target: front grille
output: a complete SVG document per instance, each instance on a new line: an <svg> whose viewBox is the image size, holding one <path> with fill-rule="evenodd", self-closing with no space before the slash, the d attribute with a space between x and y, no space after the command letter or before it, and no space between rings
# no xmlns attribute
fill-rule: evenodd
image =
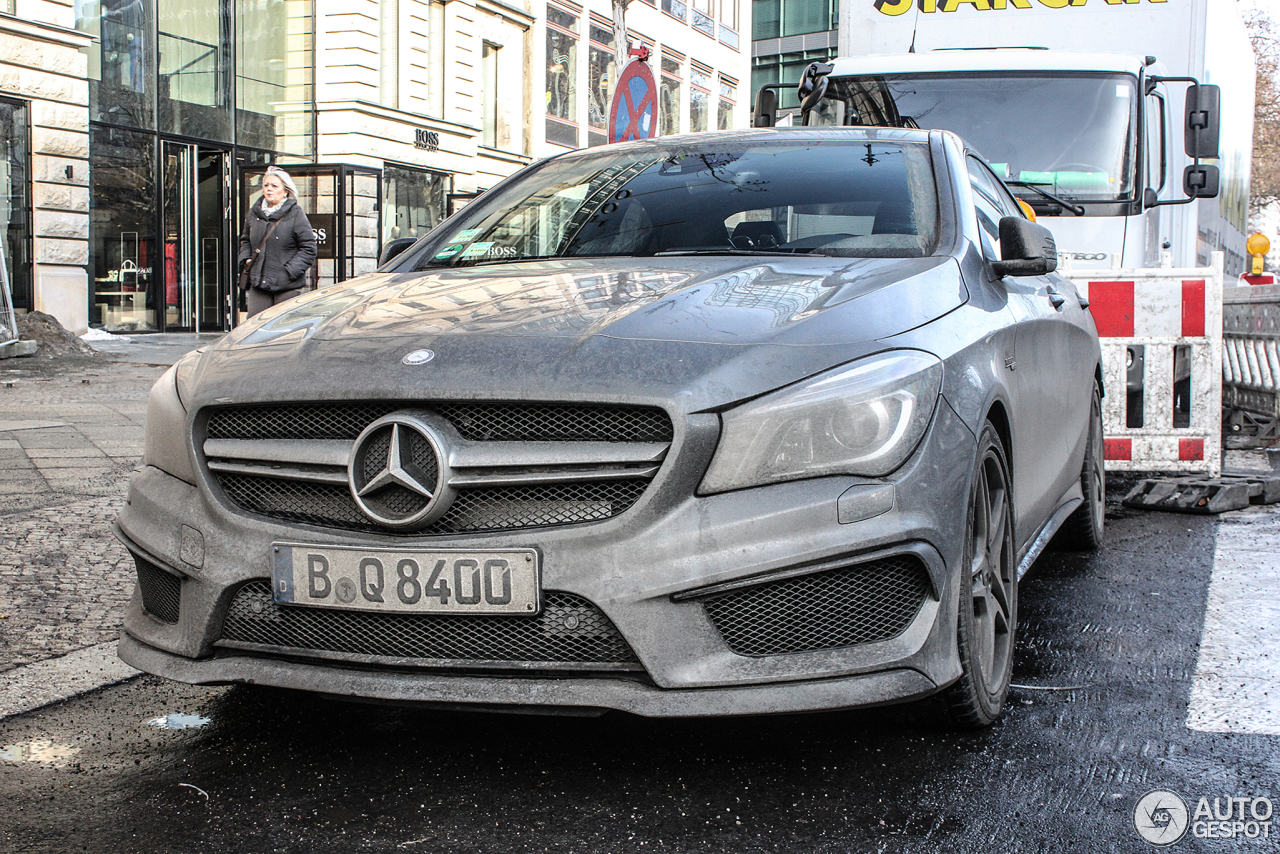
<svg viewBox="0 0 1280 854"><path fill-rule="evenodd" d="M452 534L556 526L607 520L629 509L644 493L673 437L673 424L665 411L649 407L543 404L442 403L402 401L381 403L256 405L214 408L209 414L203 442L222 448L205 461L228 501L238 509L280 520L348 530L405 535ZM491 468L479 463L456 488L456 498L445 514L424 528L410 531L386 528L366 515L350 494L342 448L353 441L375 420L400 410L427 410L447 422L471 448L493 449ZM364 498L379 516L405 518L423 509L425 498L394 483ZM427 483L436 477L435 459L419 436L411 449L413 462ZM390 432L373 434L361 453L375 465L386 458ZM295 452L308 459L309 448L319 448L325 463L295 466L283 456Z"/></svg>
<svg viewBox="0 0 1280 854"><path fill-rule="evenodd" d="M931 585L924 564L912 555L895 557L761 584L705 597L703 603L709 618L732 652L746 656L763 656L832 649L892 639L905 631L922 607Z"/></svg>
<svg viewBox="0 0 1280 854"><path fill-rule="evenodd" d="M463 438L475 441L547 441L671 442L674 428L664 410L642 407L581 405L460 403L436 404L416 401L363 404L322 404L260 405L218 408L211 413L207 428L207 439L355 439L367 425L383 416L402 409L429 409L448 420Z"/></svg>
<svg viewBox="0 0 1280 854"><path fill-rule="evenodd" d="M224 622L221 646L248 644L280 648L282 654L331 653L393 659L416 659L463 668L468 664L536 665L547 668L640 670L638 659L609 619L589 601L572 594L546 590L542 612L535 616L480 615L390 614L278 605L273 599L269 579L251 580L237 591Z"/></svg>
<svg viewBox="0 0 1280 854"><path fill-rule="evenodd" d="M176 624L179 620L181 582L179 578L161 569L138 554L133 554L140 593L145 611L157 619L170 624Z"/></svg>
<svg viewBox="0 0 1280 854"><path fill-rule="evenodd" d="M345 486L236 474L219 473L218 480L227 497L239 508L276 519L354 531L376 532L400 536L416 536L552 526L604 520L627 510L640 496L650 481L643 479L616 481L587 481L578 483L521 487L489 487L460 490L451 508L439 519L419 531L398 531L384 528L363 514Z"/></svg>

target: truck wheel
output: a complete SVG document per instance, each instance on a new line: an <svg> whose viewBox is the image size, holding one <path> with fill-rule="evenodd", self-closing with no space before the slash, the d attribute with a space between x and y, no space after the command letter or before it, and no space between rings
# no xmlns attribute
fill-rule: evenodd
<svg viewBox="0 0 1280 854"><path fill-rule="evenodd" d="M1100 395L1095 384L1092 396L1089 431L1080 480L1084 501L1065 521L1054 539L1053 546L1058 549L1072 551L1097 551L1102 547L1105 525L1105 472L1103 454L1103 430Z"/></svg>
<svg viewBox="0 0 1280 854"><path fill-rule="evenodd" d="M958 646L962 670L961 678L943 692L941 699L946 723L953 729L976 729L990 725L1001 715L1011 680L1017 617L1017 584L1011 504L1011 486L1005 451L993 426L988 422L982 431L971 491L959 595Z"/></svg>

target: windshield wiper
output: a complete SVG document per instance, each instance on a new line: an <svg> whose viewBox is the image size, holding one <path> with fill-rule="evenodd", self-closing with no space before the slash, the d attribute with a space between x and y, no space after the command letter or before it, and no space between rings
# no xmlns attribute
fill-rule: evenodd
<svg viewBox="0 0 1280 854"><path fill-rule="evenodd" d="M1085 208L1081 205L1075 204L1057 195L1047 192L1035 183L1026 181L1016 180L1005 180L1006 185L1026 188L1062 206L1067 210L1077 216L1083 216L1085 213Z"/></svg>
<svg viewBox="0 0 1280 854"><path fill-rule="evenodd" d="M677 249L665 250L653 253L654 257L669 256L718 255L775 255L792 256L800 254L813 254L814 248L792 249L742 249L725 247L727 248L697 249Z"/></svg>

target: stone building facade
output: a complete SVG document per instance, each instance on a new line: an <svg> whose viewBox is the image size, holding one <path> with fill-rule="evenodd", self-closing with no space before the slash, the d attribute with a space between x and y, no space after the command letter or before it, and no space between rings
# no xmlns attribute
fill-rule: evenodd
<svg viewBox="0 0 1280 854"><path fill-rule="evenodd" d="M0 159L0 236L16 308L48 312L79 333L88 329L86 305L89 220L89 127L86 47L90 38L74 30L73 7L57 0L0 0Z"/></svg>

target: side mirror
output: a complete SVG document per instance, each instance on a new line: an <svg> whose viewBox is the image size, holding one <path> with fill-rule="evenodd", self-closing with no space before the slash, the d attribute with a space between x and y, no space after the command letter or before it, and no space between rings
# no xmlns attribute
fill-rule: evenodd
<svg viewBox="0 0 1280 854"><path fill-rule="evenodd" d="M1205 84L1188 86L1185 107L1185 149L1188 156L1194 158L1219 158L1220 116L1220 89L1217 85Z"/></svg>
<svg viewBox="0 0 1280 854"><path fill-rule="evenodd" d="M403 252L416 242L417 238L407 237L390 240L383 248L378 261L378 267L385 265Z"/></svg>
<svg viewBox="0 0 1280 854"><path fill-rule="evenodd" d="M1045 227L1022 218L1009 216L1001 219L999 225L1002 260L992 264L993 271L1000 276L1033 276L1044 275L1057 269L1058 259L1055 241L1050 231Z"/></svg>
<svg viewBox="0 0 1280 854"><path fill-rule="evenodd" d="M1218 196L1220 188L1219 171L1218 166L1198 164L1187 166L1184 171L1184 191L1189 198L1214 198Z"/></svg>
<svg viewBox="0 0 1280 854"><path fill-rule="evenodd" d="M763 87L756 93L752 127L774 127L776 122L777 106L777 93L773 88Z"/></svg>

